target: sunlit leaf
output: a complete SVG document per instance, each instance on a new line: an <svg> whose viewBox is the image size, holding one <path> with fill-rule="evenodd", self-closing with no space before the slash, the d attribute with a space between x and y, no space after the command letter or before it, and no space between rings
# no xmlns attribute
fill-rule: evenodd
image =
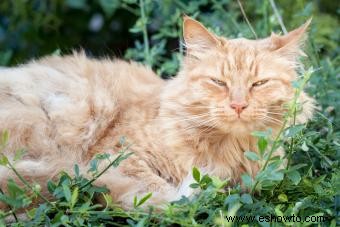
<svg viewBox="0 0 340 227"><path fill-rule="evenodd" d="M196 182L200 182L201 178L200 176L200 172L195 166L192 171L192 173L193 177Z"/></svg>

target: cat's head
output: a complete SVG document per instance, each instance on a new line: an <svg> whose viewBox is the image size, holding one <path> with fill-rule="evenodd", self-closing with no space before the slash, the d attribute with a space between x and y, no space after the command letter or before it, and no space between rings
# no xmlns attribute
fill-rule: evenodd
<svg viewBox="0 0 340 227"><path fill-rule="evenodd" d="M177 78L169 84L168 93L169 107L176 106L177 114L187 119L192 124L205 127L214 127L227 133L232 132L238 134L271 127L279 127L283 119L283 104L292 98L294 94L292 83L296 78L297 59L302 53L301 48L309 22L285 35L279 35L273 34L265 39L255 40L250 40L242 38L236 39L229 39L215 35L197 21L185 16L183 26L183 34L187 53L184 59L181 70Z"/></svg>

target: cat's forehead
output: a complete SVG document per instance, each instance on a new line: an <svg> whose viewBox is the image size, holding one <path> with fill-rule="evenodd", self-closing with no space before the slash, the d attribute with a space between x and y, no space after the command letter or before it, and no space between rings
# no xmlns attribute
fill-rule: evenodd
<svg viewBox="0 0 340 227"><path fill-rule="evenodd" d="M264 52L262 48L257 42L258 41L243 39L245 38L236 39L230 40L224 42L223 47L219 56L219 61L223 68L224 72L237 71L254 71L255 72L257 65L261 63L261 58L263 58Z"/></svg>
<svg viewBox="0 0 340 227"><path fill-rule="evenodd" d="M216 49L212 49L204 54L199 61L192 65L191 71L193 75L213 75L220 77L239 80L241 78L248 79L252 77L260 77L268 75L274 75L278 71L287 66L286 65L283 59L272 53L268 47L268 40L264 39L260 40L251 40L243 38L231 39L221 39L220 37L221 45Z"/></svg>
<svg viewBox="0 0 340 227"><path fill-rule="evenodd" d="M276 55L270 51L270 42L268 42L268 39L254 40L247 39L243 38L239 38L235 39L222 39L222 45L218 52L219 52L216 57L215 62L220 65L223 65L225 71L249 71L255 73L258 68L261 68L261 64L265 68L266 65L271 64L275 65L280 64L284 64L281 58Z"/></svg>
<svg viewBox="0 0 340 227"><path fill-rule="evenodd" d="M282 62L275 58L270 52L265 50L259 45L257 41L241 39L231 41L234 43L226 43L225 46L214 53L208 55L195 64L191 71L193 75L209 75L228 79L235 80L254 78L260 78L265 75L276 74L272 71L276 71L282 66Z"/></svg>

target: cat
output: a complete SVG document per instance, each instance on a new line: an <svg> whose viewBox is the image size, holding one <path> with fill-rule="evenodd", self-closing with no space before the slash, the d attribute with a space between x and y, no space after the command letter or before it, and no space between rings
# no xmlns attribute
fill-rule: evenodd
<svg viewBox="0 0 340 227"><path fill-rule="evenodd" d="M183 19L183 35L187 51L177 76L167 81L162 80L149 68L138 63L106 59L98 60L89 58L82 52L67 56L50 56L16 67L0 69L0 131L8 130L11 138L4 152L8 156L13 158L15 149L24 148L28 151L21 160L16 162L16 169L27 179L46 185L47 180L56 177L62 169L72 174L73 166L78 162L85 176L87 163L97 154L104 153L117 154L122 148L120 138L124 136L133 154L116 168L112 168L93 183L108 188L114 201L127 209L133 206L134 195L142 196L149 192L153 193L148 203L156 205L179 199L182 195L189 196L194 192L189 188L192 168L195 166L205 173L227 179L235 183L239 182L241 174L247 173L253 176L260 170L258 164L244 157L244 152L249 150L257 153L257 140L250 134L255 131L271 128L274 136L282 126L285 105L294 97L294 90L291 84L297 77L298 58L302 53L301 48L310 21L285 35L273 35L259 40L250 40L242 38L229 39L215 35L197 21L185 15ZM312 117L315 101L302 91L298 101L303 104L302 110L298 115L296 121L303 124ZM4 190L7 178L15 176L7 169L0 166L0 186ZM275 155L283 156L283 152L280 148Z"/></svg>

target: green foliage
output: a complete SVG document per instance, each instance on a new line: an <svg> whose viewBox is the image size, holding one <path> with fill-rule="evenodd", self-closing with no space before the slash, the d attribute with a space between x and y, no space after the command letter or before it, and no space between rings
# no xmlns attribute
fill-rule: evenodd
<svg viewBox="0 0 340 227"><path fill-rule="evenodd" d="M19 174L12 163L6 158L6 162L1 162L0 165L13 171L26 187L21 187L18 183L9 178L6 189L7 193L0 191L0 201L8 205L12 209L8 212L0 211L0 227L6 217L13 215L16 217L15 212L21 208L25 208L28 217L30 221L23 223L18 222L19 226L38 226L42 225L61 226L99 226L104 222L113 220L109 209L115 207L109 194L107 188L94 186L92 183L102 175L106 171L110 168L117 167L120 163L131 155L131 153L126 153L126 147L112 160L112 156L105 154L99 155L94 159L96 163L100 163L103 159L109 163L103 170L98 170L98 164L94 169L93 165L88 171L92 173L93 179L85 179L80 173L78 165L74 166L74 178L67 173L61 172L58 181L48 181L47 186L48 191L53 198L52 202L40 193L41 189L40 185L29 183ZM32 203L38 197L44 201L38 208L28 208ZM95 197L102 196L106 202L106 206L103 207L95 202ZM150 194L143 198L137 203L136 207L142 205L152 195ZM121 213L122 211L117 208L115 212ZM3 133L5 139L7 133ZM7 156L0 154L2 158ZM100 209L104 212L96 212ZM106 210L110 213L105 213Z"/></svg>
<svg viewBox="0 0 340 227"><path fill-rule="evenodd" d="M47 187L52 199L48 199L41 194L41 186L26 181L15 169L15 161L20 159L25 151L17 151L14 160L10 159L2 153L10 137L5 131L0 138L0 165L14 172L20 181L20 185L9 178L6 193L0 190L0 200L11 208L9 212L0 211L0 226L5 226L4 219L12 216L15 220L18 209L23 208L28 217L28 221L18 221L11 226L37 226L41 225L62 226L101 226L105 225L152 226L213 226L250 225L269 226L269 223L259 222L258 217L270 215L314 215L327 217L326 222L313 223L322 226L335 226L340 224L338 217L340 213L340 139L339 46L340 28L338 20L339 12L334 1L281 0L275 1L253 0L255 1L241 1L247 16L258 37L267 36L272 30L278 32L282 29L271 2L276 3L277 10L288 30L300 25L313 15L313 20L306 46L307 58L301 59L309 70L300 72L301 77L293 85L296 91L295 99L287 106L289 110L285 119L285 126L288 121L294 123L291 127L284 127L276 138L271 139L271 130L252 133L258 140L259 153L247 150L244 155L249 160L260 164L261 168L257 176L242 175L242 185L235 185L213 176L204 175L195 167L192 172L193 180L191 185L198 193L191 198L184 198L167 205L161 212L151 207L147 212L143 208L152 194L147 194L143 197L133 199L134 208L130 211L124 211L114 204L106 189L92 185L107 169L117 167L120 162L129 157L128 146L114 159L106 154L98 156L90 163L89 170L92 175L92 179L86 179L81 175L79 167L75 165L73 178L67 173L61 173L57 181L48 181ZM181 32L181 15L186 14L197 18L215 32L228 37L255 37L245 20L237 1L225 0L170 1L130 0L71 1L67 0L54 1L34 0L24 1L16 0L0 2L0 65L15 64L36 56L53 53L69 53L70 49L82 46L92 55L101 55L108 50L114 50L116 55L146 63L164 77L174 76L179 67L179 63L183 55ZM295 117L301 106L297 101L300 91L305 88L317 101L319 108L312 121L305 125L294 124ZM231 223L225 218L229 215L257 216L257 220ZM284 160L274 156L276 149L285 148L286 154L287 168L281 168ZM283 223L272 223L273 226L305 226L309 223L295 223L287 221ZM39 207L33 209L28 207L36 197L42 201ZM100 194L107 205L99 206L93 198ZM102 169L97 169L102 160L109 160L109 165Z"/></svg>

